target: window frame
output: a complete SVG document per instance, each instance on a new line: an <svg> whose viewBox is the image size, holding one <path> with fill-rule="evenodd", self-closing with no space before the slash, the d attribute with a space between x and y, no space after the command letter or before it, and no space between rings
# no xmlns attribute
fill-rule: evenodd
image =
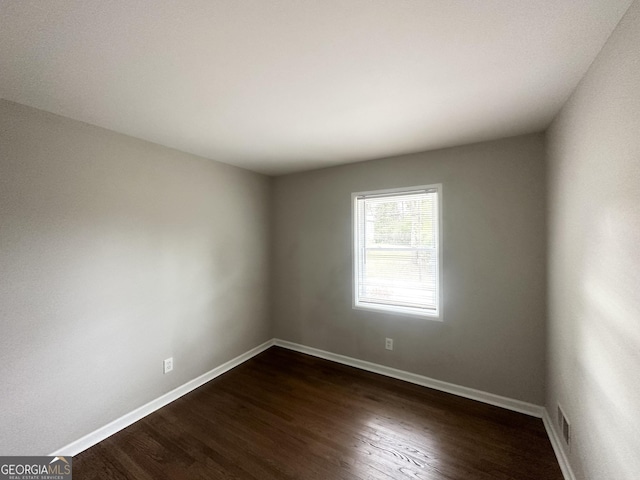
<svg viewBox="0 0 640 480"><path fill-rule="evenodd" d="M443 252L443 240L442 217L443 204L442 183L433 184L356 192L351 193L352 213L351 225L352 233L352 309L403 316L417 317L437 321L443 321L443 270L442 266ZM437 307L435 311L420 310L416 307L405 307L381 303L359 302L359 283L360 271L358 258L359 246L358 211L357 199L362 196L381 195L387 195L392 196L411 193L420 190L435 190L437 197L437 207L436 212L437 216L436 229L437 235L436 244L437 254L436 277L436 289Z"/></svg>

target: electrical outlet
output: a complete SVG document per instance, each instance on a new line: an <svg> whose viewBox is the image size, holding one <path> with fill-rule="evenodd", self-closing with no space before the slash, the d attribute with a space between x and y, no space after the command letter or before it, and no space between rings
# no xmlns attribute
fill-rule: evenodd
<svg viewBox="0 0 640 480"><path fill-rule="evenodd" d="M393 339L391 338L386 338L385 343L385 349L389 350L393 350Z"/></svg>
<svg viewBox="0 0 640 480"><path fill-rule="evenodd" d="M165 375L173 370L173 357L166 359L163 361L164 373Z"/></svg>

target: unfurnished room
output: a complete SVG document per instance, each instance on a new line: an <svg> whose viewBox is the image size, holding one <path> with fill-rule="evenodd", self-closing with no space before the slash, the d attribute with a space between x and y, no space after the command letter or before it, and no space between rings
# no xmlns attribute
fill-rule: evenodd
<svg viewBox="0 0 640 480"><path fill-rule="evenodd" d="M0 0L0 480L197 480L636 480L640 478L640 0Z"/></svg>

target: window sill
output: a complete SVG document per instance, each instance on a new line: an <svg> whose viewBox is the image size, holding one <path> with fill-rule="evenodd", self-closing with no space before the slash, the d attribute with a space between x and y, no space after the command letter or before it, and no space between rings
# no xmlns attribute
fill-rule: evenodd
<svg viewBox="0 0 640 480"><path fill-rule="evenodd" d="M442 312L429 313L417 311L414 309L381 305L372 306L371 304L364 304L360 303L352 305L352 309L392 315L423 318L428 320L441 322L443 321Z"/></svg>

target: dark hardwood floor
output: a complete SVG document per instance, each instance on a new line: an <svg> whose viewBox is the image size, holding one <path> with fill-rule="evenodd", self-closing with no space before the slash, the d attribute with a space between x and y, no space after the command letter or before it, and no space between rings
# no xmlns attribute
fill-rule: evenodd
<svg viewBox="0 0 640 480"><path fill-rule="evenodd" d="M73 464L74 479L219 479L360 479L561 480L562 476L541 420L502 409L279 348L274 347L75 457Z"/></svg>

